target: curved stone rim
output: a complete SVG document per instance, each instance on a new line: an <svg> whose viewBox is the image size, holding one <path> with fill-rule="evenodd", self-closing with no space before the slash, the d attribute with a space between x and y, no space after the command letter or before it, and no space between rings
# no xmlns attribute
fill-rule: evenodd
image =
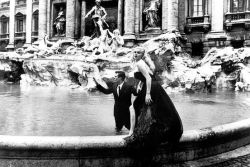
<svg viewBox="0 0 250 167"><path fill-rule="evenodd" d="M127 135L113 136L18 136L0 135L0 149L33 149L72 149L76 150L81 149L100 148L121 148L126 147L123 138ZM194 130L190 130L184 131L179 143L181 144L198 142L202 142L213 139L226 138L236 133L240 133L246 131L250 132L250 118L243 120L239 121L222 125Z"/></svg>

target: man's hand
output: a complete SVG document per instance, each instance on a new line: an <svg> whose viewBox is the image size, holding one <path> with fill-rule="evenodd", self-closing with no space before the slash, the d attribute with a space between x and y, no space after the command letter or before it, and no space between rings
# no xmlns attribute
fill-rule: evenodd
<svg viewBox="0 0 250 167"><path fill-rule="evenodd" d="M131 136L133 134L133 130L130 130L128 136Z"/></svg>

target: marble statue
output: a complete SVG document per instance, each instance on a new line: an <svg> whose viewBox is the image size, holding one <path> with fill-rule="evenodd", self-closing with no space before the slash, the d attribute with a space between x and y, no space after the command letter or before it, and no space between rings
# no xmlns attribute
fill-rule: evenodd
<svg viewBox="0 0 250 167"><path fill-rule="evenodd" d="M92 38L96 37L100 37L103 33L103 27L104 25L108 27L109 27L105 20L105 19L107 15L107 11L106 13L105 7L104 9L101 5L101 0L95 0L96 5L86 14L85 18L88 18L90 14L91 16L92 14L92 19L94 23L95 27L95 30L92 36Z"/></svg>
<svg viewBox="0 0 250 167"><path fill-rule="evenodd" d="M54 23L56 30L56 36L64 36L65 34L65 21L66 23L65 15L63 7L60 7L60 9Z"/></svg>
<svg viewBox="0 0 250 167"><path fill-rule="evenodd" d="M159 0L149 0L147 7L144 9L143 13L146 14L146 21L147 23L145 29L151 28L155 28L159 26L160 17L159 16L159 10L161 3L161 1Z"/></svg>

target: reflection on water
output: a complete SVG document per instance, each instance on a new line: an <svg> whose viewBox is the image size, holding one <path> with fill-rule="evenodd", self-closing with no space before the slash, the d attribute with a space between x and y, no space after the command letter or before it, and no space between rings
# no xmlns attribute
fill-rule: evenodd
<svg viewBox="0 0 250 167"><path fill-rule="evenodd" d="M0 113L0 135L36 135L45 136L49 135L70 136L110 135L114 135L113 100L112 95L104 95L98 92L92 93L88 93L78 90L73 90L69 88L59 88L37 87L21 88L17 85L8 85L0 84ZM250 104L250 93L220 92L209 94L204 93L186 94L180 93L170 94L170 95L183 121L184 130L187 130L200 128L228 123L244 119L250 117L250 111L248 111ZM129 133L124 129L123 134Z"/></svg>

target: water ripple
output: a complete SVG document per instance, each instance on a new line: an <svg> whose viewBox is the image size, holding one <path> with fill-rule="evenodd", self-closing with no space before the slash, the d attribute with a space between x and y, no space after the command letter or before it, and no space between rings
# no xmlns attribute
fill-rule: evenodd
<svg viewBox="0 0 250 167"><path fill-rule="evenodd" d="M105 95L99 92L89 93L78 90L74 90L63 88L31 87L21 88L17 85L4 85L0 84L0 107L0 134L17 135L59 135L72 136L107 135L111 135L115 134L114 128L113 107L114 102L112 95ZM187 130L207 127L236 121L250 117L249 107L250 105L250 93L221 92L217 92L212 94L199 93L189 94L178 93L170 95L183 121L184 129ZM123 135L129 132L125 129L123 129Z"/></svg>

